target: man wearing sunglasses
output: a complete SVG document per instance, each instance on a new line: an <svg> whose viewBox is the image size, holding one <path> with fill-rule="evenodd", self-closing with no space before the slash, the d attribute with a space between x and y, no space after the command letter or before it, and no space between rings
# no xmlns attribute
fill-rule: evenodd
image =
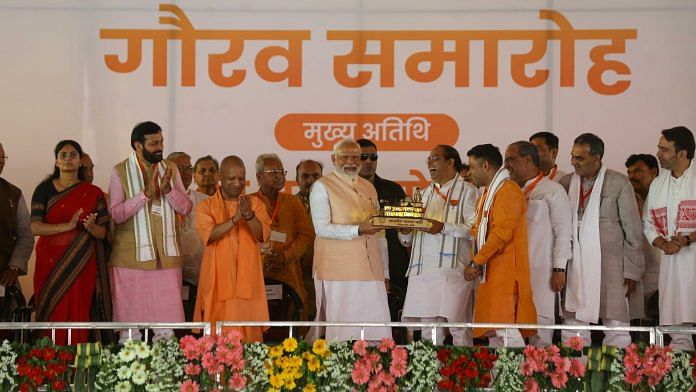
<svg viewBox="0 0 696 392"><path fill-rule="evenodd" d="M378 155L376 145L371 141L367 139L356 140L360 147L360 165L359 176L371 182L376 190L381 204L383 200L387 204L394 204L404 199L406 195L402 187L395 182L381 178L376 174ZM396 284L405 292L408 280L405 276L409 260L409 254L407 249L400 244L398 237L397 230L393 229L385 230L388 249L390 284Z"/></svg>

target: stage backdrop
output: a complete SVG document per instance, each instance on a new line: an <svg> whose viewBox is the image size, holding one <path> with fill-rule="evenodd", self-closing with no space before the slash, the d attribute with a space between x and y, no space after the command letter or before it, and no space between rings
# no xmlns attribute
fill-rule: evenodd
<svg viewBox="0 0 696 392"><path fill-rule="evenodd" d="M380 147L379 175L402 182L408 192L429 180L424 160L434 144L453 144L463 154L474 144L490 142L502 148L539 130L551 130L561 137L560 166L568 171L571 140L585 130L597 133L606 143L605 163L620 171L628 154L639 152L655 153L659 130L681 124L696 129L696 72L696 9L693 2L644 0L602 1L424 1L420 0L368 1L208 1L155 2L118 0L84 1L4 1L0 5L1 86L0 91L0 139L9 157L3 176L22 188L28 201L37 183L53 168L52 148L59 139L76 138L96 163L96 185L106 186L111 167L130 153L129 133L136 122L156 120L164 129L165 152L187 151L192 157L238 155L246 161L252 190L256 188L252 162L259 153L276 152L282 157L293 181L295 163L304 158L318 159L330 167L330 149L335 140L348 136L370 138ZM30 283L25 279L24 288L31 294Z"/></svg>

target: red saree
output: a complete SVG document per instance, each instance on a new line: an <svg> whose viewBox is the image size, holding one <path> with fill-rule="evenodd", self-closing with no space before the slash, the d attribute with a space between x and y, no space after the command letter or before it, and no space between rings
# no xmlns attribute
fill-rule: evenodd
<svg viewBox="0 0 696 392"><path fill-rule="evenodd" d="M65 322L90 322L90 311L97 281L97 263L96 240L84 228L81 222L90 213L97 212L97 224L102 225L108 222L108 215L102 191L97 187L87 183L79 183L61 192L56 192L51 182L39 184L32 200L32 220L38 220L48 224L60 224L70 221L74 213L82 207L83 212L75 229L68 232L40 237L36 245L36 264L34 276L34 286L36 302L36 321ZM76 344L88 341L88 330L73 330L71 343ZM57 330L55 343L61 345L67 344L67 330Z"/></svg>

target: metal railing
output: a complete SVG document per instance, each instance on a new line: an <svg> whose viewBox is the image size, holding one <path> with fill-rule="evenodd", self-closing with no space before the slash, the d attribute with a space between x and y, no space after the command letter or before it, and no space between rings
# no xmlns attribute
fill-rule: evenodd
<svg viewBox="0 0 696 392"><path fill-rule="evenodd" d="M205 335L211 334L214 327L215 333L220 333L224 327L277 327L288 328L288 337L295 337L297 327L335 327L360 328L359 339L364 339L366 328L387 327L418 329L425 331L430 329L429 339L436 344L438 340L438 328L454 328L465 329L478 328L504 330L503 345L507 346L509 342L509 334L511 330L521 329L587 331L605 331L647 332L649 336L649 343L664 346L664 334L696 334L696 327L676 326L653 327L635 326L561 325L515 324L481 323L434 323L412 322L331 322L297 321L218 321L214 326L210 322L182 322L178 323L166 322L157 323L147 322L0 322L0 330L51 330L51 337L55 342L56 330L67 330L68 345L72 343L72 329L113 330L127 330L131 338L133 331L143 329L145 340L149 338L149 331L156 329L201 329Z"/></svg>
<svg viewBox="0 0 696 392"><path fill-rule="evenodd" d="M156 323L148 322L2 322L0 325L0 330L51 330L51 339L55 342L56 330L67 330L67 341L70 346L72 339L72 329L79 329L104 330L128 330L129 338L132 338L133 330L144 329L144 337L147 342L149 335L149 330L154 329L202 329L206 335L212 333L211 323L207 322L183 322L179 323L165 322Z"/></svg>

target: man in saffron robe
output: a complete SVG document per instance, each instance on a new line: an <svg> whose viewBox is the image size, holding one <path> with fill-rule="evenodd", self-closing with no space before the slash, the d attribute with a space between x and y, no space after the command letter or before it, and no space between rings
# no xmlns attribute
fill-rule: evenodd
<svg viewBox="0 0 696 392"><path fill-rule="evenodd" d="M213 195L199 204L196 213L196 227L205 246L200 272L198 294L194 315L194 321L203 321L215 323L219 321L269 321L263 274L263 263L259 245L270 238L270 221L264 205L258 198L243 194L246 177L245 165L238 156L228 156L221 162L221 184ZM263 327L244 327L239 329L245 341L256 342L262 341Z"/></svg>
<svg viewBox="0 0 696 392"><path fill-rule="evenodd" d="M474 240L474 254L471 265L466 267L464 272L466 280L472 280L480 276L482 281L477 290L474 312L474 323L536 323L537 318L531 290L527 242L525 197L518 185L508 179L508 171L502 168L502 157L498 148L490 144L483 144L475 147L468 151L470 174L477 187L487 187L478 204L475 224L472 228L472 236ZM495 330L475 328L473 332L474 337L488 336L490 347L501 347L504 342L505 330ZM523 336L533 336L536 330L520 330L507 330L509 346L524 346Z"/></svg>

